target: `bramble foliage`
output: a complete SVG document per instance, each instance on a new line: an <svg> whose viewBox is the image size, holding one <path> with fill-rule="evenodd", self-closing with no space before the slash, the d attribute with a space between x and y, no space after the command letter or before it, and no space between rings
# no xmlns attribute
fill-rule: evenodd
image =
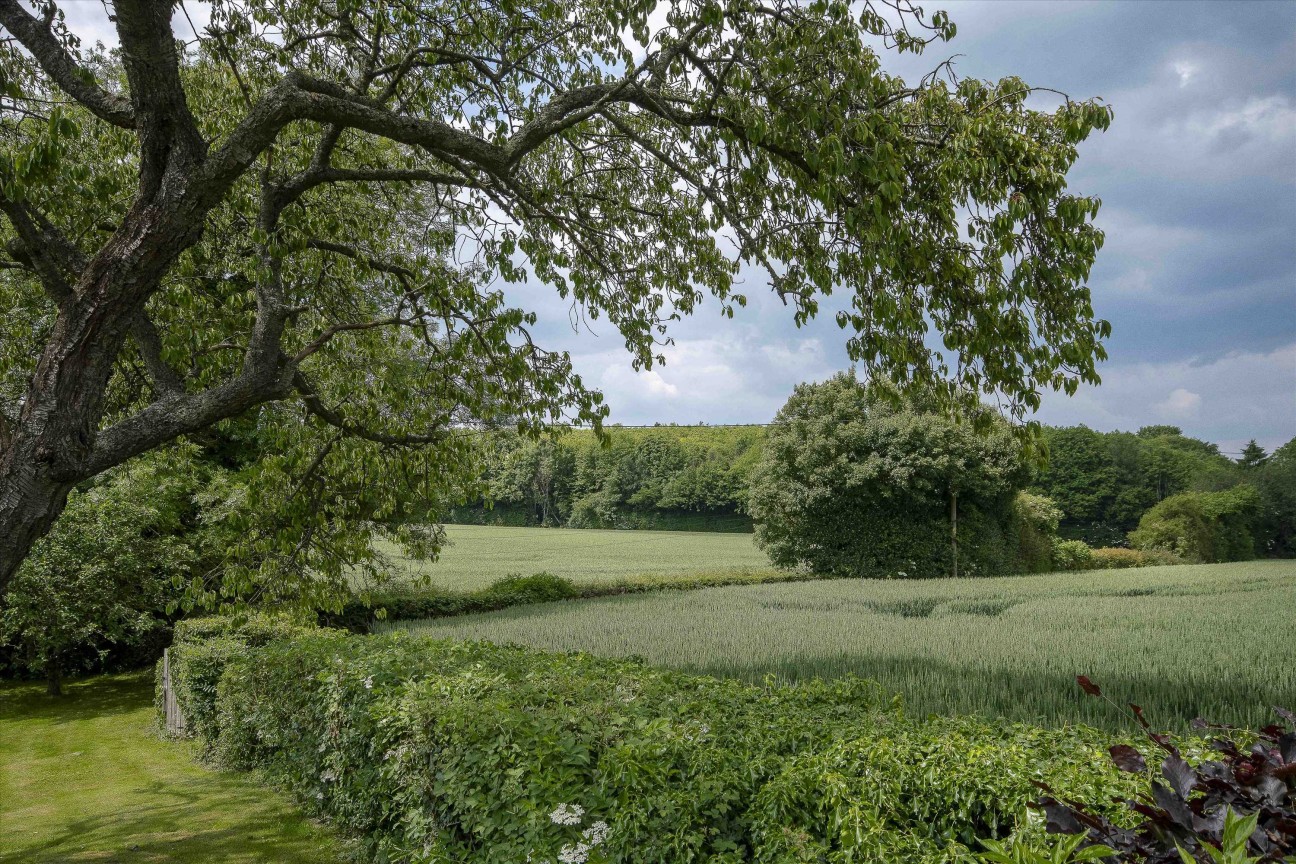
<svg viewBox="0 0 1296 864"><path fill-rule="evenodd" d="M953 863L982 837L1000 837L1019 829L1036 780L1097 800L1133 794L1136 782L1099 759L1105 737L1084 728L1049 730L968 720L907 720L876 685L858 680L763 686L666 672L632 662L491 645L397 637L357 637L284 625L280 636L266 640L274 625L252 622L250 632L225 620L181 624L173 667L188 684L177 693L202 742L226 765L264 770L314 812L353 834L378 860L472 862L581 860L574 846L599 822L598 844L586 842L589 859L649 864L883 860L897 864Z"/></svg>
<svg viewBox="0 0 1296 864"><path fill-rule="evenodd" d="M1254 559L1256 555L1255 541L1252 532L1258 520L1262 499L1254 487L1244 484L1221 492L1185 492L1165 499L1150 509L1140 520L1138 528L1130 534L1130 543L1139 550L1170 552L1189 561L1205 563Z"/></svg>
<svg viewBox="0 0 1296 864"><path fill-rule="evenodd" d="M1076 540L1061 540L1055 538L1052 551L1053 566L1060 571L1069 571L1090 569L1094 551L1082 541Z"/></svg>
<svg viewBox="0 0 1296 864"><path fill-rule="evenodd" d="M1133 549L1122 547L1102 547L1090 550L1087 566L1083 569L1103 570L1175 565L1190 563L1174 552L1162 549Z"/></svg>
<svg viewBox="0 0 1296 864"><path fill-rule="evenodd" d="M1045 572L1055 568L1054 554L1058 528L1062 513L1052 500L1044 496L1025 491L1019 491L1013 500L1010 512L1010 526L1014 535L1017 550L1015 568L1027 572Z"/></svg>
<svg viewBox="0 0 1296 864"><path fill-rule="evenodd" d="M1129 713L1156 747L1165 754L1155 775L1142 752L1124 743L1109 748L1111 762L1123 771L1146 779L1149 787L1127 806L1142 819L1135 824L1114 823L1092 797L1063 795L1040 783L1048 795L1040 801L1050 832L1072 835L1085 834L1089 842L1110 848L1115 859L1132 864L1279 864L1291 861L1296 853L1296 716L1284 709L1274 708L1281 721L1259 731L1251 744L1238 744L1230 737L1215 738L1210 745L1222 758L1209 760L1185 756L1169 735L1153 732L1140 707L1131 704ZM1083 675L1076 680L1088 695L1106 698L1099 687ZM1236 733L1231 727L1212 726L1198 719L1194 728Z"/></svg>
<svg viewBox="0 0 1296 864"><path fill-rule="evenodd" d="M804 567L819 575L928 578L952 573L954 561L951 539L951 505L958 507L958 570L969 575L1011 572L1021 568L1013 507L1014 498L1029 476L1020 445L1006 427L992 422L988 431L978 431L969 418L961 422L908 406L897 407L885 388L870 389L845 372L823 383L799 385L769 428L762 457L753 476L750 509L757 526L756 539L778 567Z"/></svg>

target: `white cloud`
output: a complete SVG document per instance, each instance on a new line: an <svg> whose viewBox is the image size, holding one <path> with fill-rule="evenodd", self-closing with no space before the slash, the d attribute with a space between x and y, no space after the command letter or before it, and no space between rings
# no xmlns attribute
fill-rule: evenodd
<svg viewBox="0 0 1296 864"><path fill-rule="evenodd" d="M1235 352L1208 360L1196 359L1109 365L1102 371L1103 385L1084 387L1072 398L1056 393L1046 395L1039 417L1042 422L1059 425L1083 424L1102 430L1132 430L1156 422L1173 422L1183 427L1186 433L1220 444L1224 450L1238 450L1253 436L1269 450L1296 436L1296 341L1268 352Z"/></svg>
<svg viewBox="0 0 1296 864"><path fill-rule="evenodd" d="M1170 419L1183 419L1195 416L1203 400L1199 394L1181 387L1173 390L1165 400L1157 404L1156 409L1162 415Z"/></svg>
<svg viewBox="0 0 1296 864"><path fill-rule="evenodd" d="M1197 72L1197 66L1189 61L1178 61L1174 63L1172 68L1179 79L1179 85L1182 89L1189 84Z"/></svg>

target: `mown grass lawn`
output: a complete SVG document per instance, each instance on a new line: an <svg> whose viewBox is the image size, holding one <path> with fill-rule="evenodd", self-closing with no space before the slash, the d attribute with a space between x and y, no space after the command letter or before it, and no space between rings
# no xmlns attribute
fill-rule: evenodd
<svg viewBox="0 0 1296 864"><path fill-rule="evenodd" d="M378 549L392 556L397 573L426 575L438 588L465 590L480 589L505 576L547 572L581 583L629 578L676 577L699 573L774 572L768 559L755 545L752 534L707 532L629 531L448 525L447 532L450 542L436 562L419 562L402 557L394 544L379 542Z"/></svg>
<svg viewBox="0 0 1296 864"><path fill-rule="evenodd" d="M1255 726L1273 721L1270 705L1296 706L1296 561L1259 561L1243 563L957 580L835 580L652 593L516 607L494 613L388 624L435 637L480 639L615 656L639 655L655 663L687 670L758 681L770 673L789 678L863 676L899 693L915 713L994 715L1049 724L1086 722L1117 729L1124 723L1111 707L1080 695L1073 677L1088 674L1119 700L1141 703L1155 723L1183 728L1194 716Z"/></svg>
<svg viewBox="0 0 1296 864"><path fill-rule="evenodd" d="M257 862L316 864L337 861L339 845L328 831L307 819L278 794L258 785L250 775L211 770L199 764L190 745L160 740L152 731L152 674L97 677L70 684L65 698L48 698L40 685L0 683L0 860L7 864L52 864L66 862L189 862L213 864L251 864Z"/></svg>

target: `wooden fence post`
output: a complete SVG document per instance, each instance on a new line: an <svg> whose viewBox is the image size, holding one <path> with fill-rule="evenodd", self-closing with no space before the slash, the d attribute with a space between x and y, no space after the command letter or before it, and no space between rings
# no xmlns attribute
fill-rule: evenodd
<svg viewBox="0 0 1296 864"><path fill-rule="evenodd" d="M164 707L165 727L168 734L179 736L183 736L185 732L185 721L176 699L171 679L168 649L164 649L162 682Z"/></svg>

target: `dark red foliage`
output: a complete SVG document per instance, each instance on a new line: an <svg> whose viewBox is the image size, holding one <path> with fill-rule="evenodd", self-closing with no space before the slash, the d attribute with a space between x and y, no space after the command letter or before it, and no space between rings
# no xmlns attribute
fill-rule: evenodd
<svg viewBox="0 0 1296 864"><path fill-rule="evenodd" d="M1140 708L1131 704L1132 716L1154 744L1166 754L1154 775L1143 756L1133 747L1118 744L1109 751L1114 764L1123 771L1149 774L1151 793L1125 803L1144 820L1134 829L1122 828L1079 802L1057 800L1047 786L1036 784L1047 793L1036 806L1043 810L1050 833L1087 834L1091 842L1116 849L1118 861L1152 864L1182 864L1179 846L1201 862L1209 861L1204 846L1219 848L1227 809L1241 816L1258 813L1257 826L1249 841L1249 853L1267 864L1278 864L1296 853L1296 813L1293 809L1293 792L1296 787L1296 716L1284 709L1274 708L1281 721L1259 731L1257 741L1248 748L1239 747L1231 738L1221 737L1210 742L1221 758L1189 766L1169 736L1152 731ZM1099 687L1082 675L1076 679L1085 693L1105 699ZM1193 728L1225 731L1230 728L1197 721Z"/></svg>

